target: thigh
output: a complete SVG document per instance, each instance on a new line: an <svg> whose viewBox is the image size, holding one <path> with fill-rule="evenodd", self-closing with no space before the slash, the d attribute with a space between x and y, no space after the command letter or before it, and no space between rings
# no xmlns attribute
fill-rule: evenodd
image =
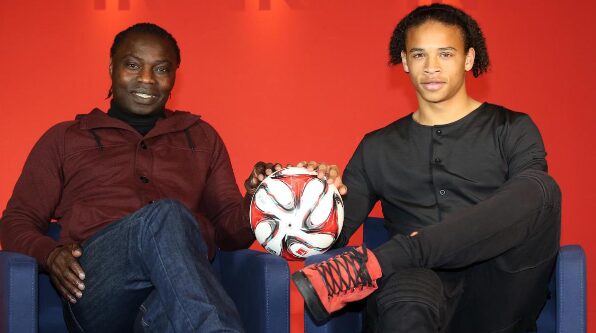
<svg viewBox="0 0 596 333"><path fill-rule="evenodd" d="M131 331L141 303L145 300L153 288L151 283L146 279L139 261L135 259L134 242L130 241L136 232L134 218L128 217L116 222L101 230L82 244L83 254L79 261L85 273L85 289L82 297L74 304L65 304L65 316L71 330L87 332L120 332Z"/></svg>
<svg viewBox="0 0 596 333"><path fill-rule="evenodd" d="M523 244L489 261L470 267L467 272L466 281L466 291L452 323L453 332L472 333L497 332L501 333L535 331L535 322L548 296L548 286L550 278L553 272L557 253L552 247L558 248L558 241L551 239L552 235L546 237L539 233Z"/></svg>
<svg viewBox="0 0 596 333"><path fill-rule="evenodd" d="M535 321L546 301L549 281L553 272L559 247L561 213L560 208L560 194L551 178L535 178L545 190L544 204L537 214L528 214L525 220L519 222L531 230L521 242L489 260L474 264L465 269L466 273L465 292L452 322L452 331L461 333L506 332L524 332L535 329ZM505 211L509 208L504 206Z"/></svg>

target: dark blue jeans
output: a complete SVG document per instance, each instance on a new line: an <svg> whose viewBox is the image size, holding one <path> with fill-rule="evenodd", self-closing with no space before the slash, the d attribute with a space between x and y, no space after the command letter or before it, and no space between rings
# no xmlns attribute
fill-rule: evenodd
<svg viewBox="0 0 596 333"><path fill-rule="evenodd" d="M241 320L233 302L226 293L216 277L207 256L208 251L193 214L180 203L174 200L160 200L104 228L82 244L83 252L80 262L86 274L84 296L75 304L65 303L65 319L70 332L243 332Z"/></svg>

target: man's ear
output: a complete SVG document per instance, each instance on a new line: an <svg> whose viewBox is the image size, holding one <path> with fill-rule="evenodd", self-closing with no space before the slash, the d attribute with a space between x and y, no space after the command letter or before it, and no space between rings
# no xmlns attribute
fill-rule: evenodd
<svg viewBox="0 0 596 333"><path fill-rule="evenodd" d="M406 73L409 73L409 70L407 62L407 56L405 51L401 51L401 56L402 64L403 68Z"/></svg>
<svg viewBox="0 0 596 333"><path fill-rule="evenodd" d="M475 52L474 48L470 48L467 53L465 59L465 69L466 71L470 71L473 67L475 59Z"/></svg>
<svg viewBox="0 0 596 333"><path fill-rule="evenodd" d="M110 58L109 69L109 75L112 76L113 68L112 58Z"/></svg>

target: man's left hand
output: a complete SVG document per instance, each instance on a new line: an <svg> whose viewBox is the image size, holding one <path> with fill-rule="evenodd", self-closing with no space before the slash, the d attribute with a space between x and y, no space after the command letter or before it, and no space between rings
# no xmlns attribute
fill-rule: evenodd
<svg viewBox="0 0 596 333"><path fill-rule="evenodd" d="M331 164L321 163L314 161L306 162L308 161L302 161L296 164L297 167L303 167L310 171L316 171L320 179L326 178L328 184L333 184L338 190L341 195L345 195L347 192L347 187L343 184L340 173L340 169L337 165Z"/></svg>

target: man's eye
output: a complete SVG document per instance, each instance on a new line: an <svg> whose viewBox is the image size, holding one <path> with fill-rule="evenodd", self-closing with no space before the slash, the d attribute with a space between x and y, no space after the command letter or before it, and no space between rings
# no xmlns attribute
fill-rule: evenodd
<svg viewBox="0 0 596 333"><path fill-rule="evenodd" d="M443 58L449 58L453 56L453 54L448 52L443 52L439 55Z"/></svg>
<svg viewBox="0 0 596 333"><path fill-rule="evenodd" d="M167 67L158 67L154 70L158 73L165 73L169 72L169 68Z"/></svg>
<svg viewBox="0 0 596 333"><path fill-rule="evenodd" d="M415 59L423 58L424 56L424 54L420 53L416 53L411 56Z"/></svg>
<svg viewBox="0 0 596 333"><path fill-rule="evenodd" d="M130 69L135 70L140 68L137 64L133 63L129 63L125 64L126 68Z"/></svg>

